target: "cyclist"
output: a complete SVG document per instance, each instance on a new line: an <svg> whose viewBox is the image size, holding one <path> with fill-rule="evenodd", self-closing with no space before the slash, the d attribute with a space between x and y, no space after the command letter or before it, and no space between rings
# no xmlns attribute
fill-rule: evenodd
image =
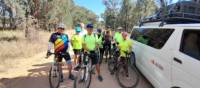
<svg viewBox="0 0 200 88"><path fill-rule="evenodd" d="M123 39L121 32L123 29L122 27L118 27L117 30L114 35L114 39L115 43L118 43L122 41Z"/></svg>
<svg viewBox="0 0 200 88"><path fill-rule="evenodd" d="M127 32L123 32L122 34L123 40L121 42L120 41L118 46L120 50L120 61L125 62L126 62L125 59L126 61L125 57L126 59L126 53L130 53L132 48L132 41L131 40L127 38L128 34ZM128 73L128 67L127 63L125 69L127 72L125 73ZM128 77L128 74L127 75Z"/></svg>
<svg viewBox="0 0 200 88"><path fill-rule="evenodd" d="M84 23L79 23L81 24L77 24L81 27L81 31L80 34L82 37L87 34L87 30L85 30L85 26Z"/></svg>
<svg viewBox="0 0 200 88"><path fill-rule="evenodd" d="M75 68L78 69L80 61L80 57L79 59L80 55L80 53L82 49L82 38L79 34L81 31L81 29L78 25L75 29L76 34L75 32L74 36L73 34L71 40L71 44L73 48L74 54L74 64L76 65Z"/></svg>
<svg viewBox="0 0 200 88"><path fill-rule="evenodd" d="M109 53L109 58L111 58L111 47L112 37L112 33L110 27L109 25L105 31L104 30L103 43L103 48L105 53L106 47L108 47ZM107 63L107 60L106 61Z"/></svg>
<svg viewBox="0 0 200 88"><path fill-rule="evenodd" d="M63 23L59 23L61 24L58 24L57 29L55 33L51 34L49 41L48 49L47 53L47 57L50 56L51 52L53 46L51 45L54 45L54 52L58 62L62 62L62 59L63 57L68 65L69 71L69 79L74 80L74 75L73 77L71 70L72 72L72 65L71 58L68 52L67 51L69 46L69 42L68 35L66 34L64 34L65 26ZM62 72L61 76L61 80L59 81L63 82L63 74L62 69L61 67L61 72ZM62 64L58 64L61 65L62 68Z"/></svg>
<svg viewBox="0 0 200 88"><path fill-rule="evenodd" d="M103 78L100 73L100 67L98 62L97 53L96 54L95 49L97 49L99 47L97 41L97 37L93 32L93 24L87 24L86 29L87 27L87 33L88 34L84 35L83 40L83 46L84 52L89 52L90 55L88 56L90 57L92 61L92 65L95 65L96 66L96 70L98 75L98 79L99 81L103 81Z"/></svg>
<svg viewBox="0 0 200 88"><path fill-rule="evenodd" d="M97 29L97 39L100 51L100 56L99 61L100 65L102 62L104 49L103 48L103 40L102 29L98 28L100 29Z"/></svg>

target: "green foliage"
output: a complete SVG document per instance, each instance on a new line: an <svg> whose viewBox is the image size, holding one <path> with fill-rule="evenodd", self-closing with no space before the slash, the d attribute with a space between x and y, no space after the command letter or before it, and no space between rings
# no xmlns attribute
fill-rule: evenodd
<svg viewBox="0 0 200 88"><path fill-rule="evenodd" d="M104 4L106 2L105 6L108 8L106 10L103 15L102 13L102 18L104 18L105 24L106 25L111 25L112 28L115 29L120 26L124 28L126 31L130 31L134 25L137 25L142 18L152 15L156 9L157 8L154 0L121 0L121 2L120 3L115 0L104 0ZM117 5L120 4L120 9L118 10L117 6L114 8L109 8L115 6L109 6L112 5L107 3L116 3L113 5Z"/></svg>
<svg viewBox="0 0 200 88"><path fill-rule="evenodd" d="M11 7L15 14L15 18L20 18L25 19L25 17L32 16L36 18L44 26L49 24L55 24L59 22L64 22L69 27L71 27L80 22L86 23L95 22L97 15L90 11L85 8L78 6L75 5L73 1L74 0L5 0L7 5L8 5Z"/></svg>
<svg viewBox="0 0 200 88"><path fill-rule="evenodd" d="M76 7L71 9L72 11L71 12L73 20L73 23L76 24L82 22L85 24L91 23L92 21L92 23L96 21L97 15L83 7L75 6Z"/></svg>

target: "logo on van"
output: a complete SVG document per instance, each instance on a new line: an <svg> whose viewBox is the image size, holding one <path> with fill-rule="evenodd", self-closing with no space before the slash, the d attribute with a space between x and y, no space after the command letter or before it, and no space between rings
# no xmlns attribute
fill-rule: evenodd
<svg viewBox="0 0 200 88"><path fill-rule="evenodd" d="M154 60L151 60L151 63L157 67L161 70L164 70L163 66Z"/></svg>

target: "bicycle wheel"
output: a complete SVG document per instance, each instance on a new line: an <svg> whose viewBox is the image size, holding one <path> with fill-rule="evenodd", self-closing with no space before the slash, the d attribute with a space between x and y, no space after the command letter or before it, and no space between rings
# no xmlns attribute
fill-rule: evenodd
<svg viewBox="0 0 200 88"><path fill-rule="evenodd" d="M49 78L50 88L58 88L60 84L61 76L61 72L59 67L58 64L55 64L51 66L49 73Z"/></svg>
<svg viewBox="0 0 200 88"><path fill-rule="evenodd" d="M129 61L128 62L132 69L133 68L134 70L135 66L135 55L133 51L130 55Z"/></svg>
<svg viewBox="0 0 200 88"><path fill-rule="evenodd" d="M91 83L91 79L92 77L90 67L90 63L86 63L88 64L86 66L81 68L78 72L77 77L74 82L74 88L89 88Z"/></svg>
<svg viewBox="0 0 200 88"><path fill-rule="evenodd" d="M123 88L133 88L137 86L139 82L139 76L137 72L134 71L136 70L134 70L130 67L128 65L128 73L126 73L126 72L123 65L120 65L120 67L119 65L116 73L116 77L119 85Z"/></svg>
<svg viewBox="0 0 200 88"><path fill-rule="evenodd" d="M114 70L116 62L115 59L118 58L114 56L114 58L108 60L108 70L112 73Z"/></svg>
<svg viewBox="0 0 200 88"><path fill-rule="evenodd" d="M105 51L105 55L106 59L105 57L106 61L105 61L106 63L108 59L108 55L109 51L108 49L109 49L107 45Z"/></svg>

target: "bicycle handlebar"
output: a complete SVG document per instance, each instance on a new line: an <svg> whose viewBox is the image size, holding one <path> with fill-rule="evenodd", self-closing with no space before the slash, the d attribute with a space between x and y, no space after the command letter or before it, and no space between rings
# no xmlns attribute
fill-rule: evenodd
<svg viewBox="0 0 200 88"><path fill-rule="evenodd" d="M58 53L56 53L48 52L48 55L44 58L48 59L51 55L55 54L54 55ZM67 54L60 52L57 54L65 55Z"/></svg>
<svg viewBox="0 0 200 88"><path fill-rule="evenodd" d="M48 52L48 56L47 54L45 58L48 59L52 54L56 54L54 53Z"/></svg>

